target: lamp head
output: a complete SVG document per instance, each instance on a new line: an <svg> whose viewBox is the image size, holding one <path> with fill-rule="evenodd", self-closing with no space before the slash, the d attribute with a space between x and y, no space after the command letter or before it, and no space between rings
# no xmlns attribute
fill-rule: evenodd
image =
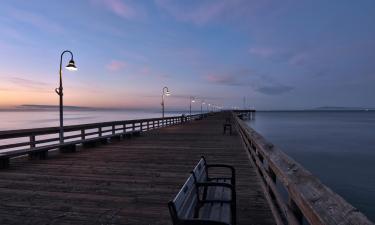
<svg viewBox="0 0 375 225"><path fill-rule="evenodd" d="M169 90L168 89L165 93L166 96L170 96L171 94Z"/></svg>
<svg viewBox="0 0 375 225"><path fill-rule="evenodd" d="M195 103L195 99L191 99L193 100L190 102Z"/></svg>
<svg viewBox="0 0 375 225"><path fill-rule="evenodd" d="M75 63L73 59L71 59L68 64L65 68L70 71L77 71L77 66L76 68Z"/></svg>

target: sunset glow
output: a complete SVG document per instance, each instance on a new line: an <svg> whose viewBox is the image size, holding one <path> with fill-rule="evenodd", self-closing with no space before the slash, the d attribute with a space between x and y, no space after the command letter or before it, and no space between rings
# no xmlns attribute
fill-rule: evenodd
<svg viewBox="0 0 375 225"><path fill-rule="evenodd" d="M247 106L262 109L303 109L324 106L374 107L375 83L374 75L375 41L375 6L373 1L359 1L351 5L349 1L249 1L245 0L223 1L191 1L183 4L178 1L166 0L144 1L111 0L59 1L49 2L41 1L6 0L1 2L0 15L1 34L0 39L0 108L25 104L37 104L58 105L58 98L54 91L58 84L59 56L63 50L68 49L74 51L74 59L79 69L73 73L63 69L64 99L66 105L99 107L138 108L160 108L160 90L167 85L174 93L168 97L168 107L176 109L188 109L189 96L193 95L210 103L227 107L242 106L242 98L246 97ZM70 59L66 56L63 63L67 65Z"/></svg>

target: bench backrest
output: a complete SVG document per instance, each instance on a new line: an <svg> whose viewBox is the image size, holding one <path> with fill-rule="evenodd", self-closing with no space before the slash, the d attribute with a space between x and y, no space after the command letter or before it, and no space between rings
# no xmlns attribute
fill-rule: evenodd
<svg viewBox="0 0 375 225"><path fill-rule="evenodd" d="M197 204L198 198L198 194L196 185L196 181L199 182L206 182L207 176L204 158L202 158L195 167L192 173L186 181L174 199L169 204L170 212L175 224L178 219L189 219L194 218L195 208Z"/></svg>
<svg viewBox="0 0 375 225"><path fill-rule="evenodd" d="M195 181L193 176L191 174L179 192L174 199L170 204L170 207L174 207L174 209L170 208L172 216L172 217L183 219L193 218L194 216L195 207L197 204L197 195ZM175 215L172 214L177 214Z"/></svg>
<svg viewBox="0 0 375 225"><path fill-rule="evenodd" d="M197 183L198 182L206 182L207 180L207 173L206 162L204 158L202 157L198 163L195 167L192 172L194 175Z"/></svg>

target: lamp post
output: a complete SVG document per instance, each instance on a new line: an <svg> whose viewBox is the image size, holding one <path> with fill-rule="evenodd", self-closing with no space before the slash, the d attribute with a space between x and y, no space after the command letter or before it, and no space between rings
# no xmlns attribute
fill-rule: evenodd
<svg viewBox="0 0 375 225"><path fill-rule="evenodd" d="M201 114L203 114L203 105L205 105L205 104L204 100L201 100Z"/></svg>
<svg viewBox="0 0 375 225"><path fill-rule="evenodd" d="M71 51L67 50L66 50L62 52L60 59L60 65L59 76L60 80L59 84L59 88L56 88L55 91L59 96L59 101L60 121L60 127L59 136L60 144L64 143L64 138L63 122L63 94L62 75L62 64L63 56L65 53L69 53L71 56L71 58L68 64L65 68L70 71L75 71L78 69L77 68L73 59L73 54Z"/></svg>
<svg viewBox="0 0 375 225"><path fill-rule="evenodd" d="M165 96L169 96L170 94L169 89L168 91L168 87L164 87L162 91L162 104L161 102L162 108L162 118L164 118L165 110L165 102L164 104L165 100Z"/></svg>
<svg viewBox="0 0 375 225"><path fill-rule="evenodd" d="M196 102L195 101L195 97L191 96L190 97L190 117L192 113L191 111L192 107L192 103Z"/></svg>

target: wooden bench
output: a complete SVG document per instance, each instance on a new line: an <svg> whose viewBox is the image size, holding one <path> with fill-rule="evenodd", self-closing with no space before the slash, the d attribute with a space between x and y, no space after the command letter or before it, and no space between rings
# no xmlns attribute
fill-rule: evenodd
<svg viewBox="0 0 375 225"><path fill-rule="evenodd" d="M228 128L230 136L232 133L232 124L230 118L226 118L225 123L223 125L223 134L226 134L226 131Z"/></svg>
<svg viewBox="0 0 375 225"><path fill-rule="evenodd" d="M172 219L174 225L199 225L203 224L208 225L236 225L236 202L235 179L235 170L232 166L220 164L207 164L205 159L202 157L181 189L173 200L168 203L169 209ZM222 168L231 170L229 176L212 177L208 171L212 168Z"/></svg>

